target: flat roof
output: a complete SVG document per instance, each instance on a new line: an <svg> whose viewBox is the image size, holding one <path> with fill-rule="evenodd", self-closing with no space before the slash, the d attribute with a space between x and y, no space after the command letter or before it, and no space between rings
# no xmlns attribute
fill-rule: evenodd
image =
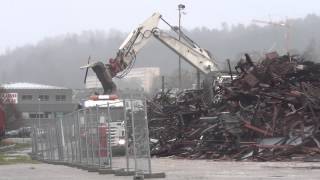
<svg viewBox="0 0 320 180"><path fill-rule="evenodd" d="M9 89L67 89L69 88L61 87L54 86L48 85L38 84L34 83L22 82L18 82L14 83L10 83L2 84L1 83L0 88Z"/></svg>

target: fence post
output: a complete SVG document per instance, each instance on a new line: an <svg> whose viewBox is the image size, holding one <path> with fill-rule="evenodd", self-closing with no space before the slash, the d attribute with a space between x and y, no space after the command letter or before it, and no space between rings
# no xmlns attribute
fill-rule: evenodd
<svg viewBox="0 0 320 180"><path fill-rule="evenodd" d="M147 156L148 160L148 164L149 174L152 174L151 159L150 147L149 140L149 130L148 121L147 106L147 101L148 100L144 99L144 104L145 118L144 118L146 126L146 135L148 139L148 146L147 150L148 152L147 151L148 158Z"/></svg>
<svg viewBox="0 0 320 180"><path fill-rule="evenodd" d="M72 130L72 137L74 153L74 160L73 164L77 163L78 161L78 153L77 138L77 133L75 132L77 132L76 128L77 130L76 123L77 113L75 112L73 112L72 125L73 123Z"/></svg>
<svg viewBox="0 0 320 180"><path fill-rule="evenodd" d="M128 132L127 111L126 102L127 101L123 100L124 110L124 119L125 135L125 144L126 148L125 146L126 164L126 169L128 173L129 171L129 167L130 169L129 162L130 162L129 159L129 145Z"/></svg>
<svg viewBox="0 0 320 180"><path fill-rule="evenodd" d="M108 116L107 120L108 130L108 145L109 151L108 156L109 154L109 160L110 168L112 168L112 149L111 134L110 121L112 121L110 111L110 105L111 104L107 103Z"/></svg>
<svg viewBox="0 0 320 180"><path fill-rule="evenodd" d="M131 101L130 105L131 107L131 118L132 128L133 144L134 157L135 167L135 172L137 172L137 163L136 152L137 154L136 149L136 143L135 130L134 115L134 108L133 103L131 98L130 102Z"/></svg>
<svg viewBox="0 0 320 180"><path fill-rule="evenodd" d="M82 148L81 133L81 125L80 118L79 113L80 115L80 111L81 110L77 111L77 117L78 131L79 137L78 137L79 139L78 140L79 144L78 142L79 148L79 156L80 164L82 164Z"/></svg>
<svg viewBox="0 0 320 180"><path fill-rule="evenodd" d="M60 145L61 159L63 162L65 159L64 151L65 147L64 132L63 119L66 118L61 115L61 117L59 118L60 130L60 134L59 132L60 136L60 139L59 137L60 141Z"/></svg>
<svg viewBox="0 0 320 180"><path fill-rule="evenodd" d="M50 150L51 148L50 153L50 158L53 162L54 158L54 132L52 127L52 123L50 127L50 132L51 136L49 137L51 137L50 144L51 147Z"/></svg>
<svg viewBox="0 0 320 180"><path fill-rule="evenodd" d="M87 111L86 113L87 109L85 109L84 114L84 120L85 130L85 134L86 144L85 142L86 146L86 161L88 166L89 164L89 159L88 144L88 132L89 134L88 130L87 126L88 126L87 122L88 124L87 119Z"/></svg>
<svg viewBox="0 0 320 180"><path fill-rule="evenodd" d="M71 113L70 116L71 116L69 120L69 124L68 122L70 131L69 133L69 137L71 152L71 162L73 165L74 161L74 149L73 144L74 128L73 120L74 118L74 113Z"/></svg>
<svg viewBox="0 0 320 180"><path fill-rule="evenodd" d="M67 157L66 161L69 162L69 149L68 140L69 142L68 135L69 135L68 130L67 124L68 120L68 118L69 117L65 116L66 117L63 122L64 132L65 132L64 135L64 140L66 148L66 159Z"/></svg>
<svg viewBox="0 0 320 180"><path fill-rule="evenodd" d="M96 116L97 132L97 136L98 150L97 155L98 153L98 160L99 166L97 167L101 168L101 161L100 157L101 159L101 155L100 148L101 150L100 143L100 126L99 128L100 124L100 119L99 108L100 107L96 106Z"/></svg>
<svg viewBox="0 0 320 180"><path fill-rule="evenodd" d="M36 127L35 123L35 119L33 119L33 151L34 155L38 156L38 145L37 142L38 144L37 133L38 129Z"/></svg>
<svg viewBox="0 0 320 180"><path fill-rule="evenodd" d="M50 139L50 133L48 125L44 128L46 129L46 133L47 137L45 138L46 144L45 142L46 149L45 147L46 153L46 159L49 159L50 153L50 141L49 143Z"/></svg>

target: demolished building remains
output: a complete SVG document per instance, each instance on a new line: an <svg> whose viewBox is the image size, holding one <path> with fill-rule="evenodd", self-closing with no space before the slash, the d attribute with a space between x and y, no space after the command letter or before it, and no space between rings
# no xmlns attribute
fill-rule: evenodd
<svg viewBox="0 0 320 180"><path fill-rule="evenodd" d="M276 52L267 54L265 59L255 64L247 53L244 59L240 60L236 67L237 77L229 83L222 83L212 89L213 97L210 104L206 103L209 97L203 97L203 90L188 90L175 94L170 91L161 92L148 102L148 112L150 135L152 143L151 151L154 156L175 156L187 158L223 159L264 161L295 160L313 161L319 159L320 149L319 117L320 113L320 64L308 61L299 56L278 56Z"/></svg>

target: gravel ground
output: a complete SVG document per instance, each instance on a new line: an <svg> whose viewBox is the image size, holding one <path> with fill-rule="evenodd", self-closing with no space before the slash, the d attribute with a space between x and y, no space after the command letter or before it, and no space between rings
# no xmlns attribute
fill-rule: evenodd
<svg viewBox="0 0 320 180"><path fill-rule="evenodd" d="M166 179L175 180L192 180L196 179L205 180L220 179L224 180L229 179L276 179L295 179L299 180L320 179L320 163L287 162L226 162L220 162L200 160L181 160L165 158L153 159L152 162L154 172L165 172L167 176ZM103 179L120 180L126 180L133 179L132 176L126 177L117 177L113 175L100 175L97 173L93 173L78 169L59 165L39 164L17 164L15 165L4 165L0 166L0 180L54 180L71 179L80 180L84 179L97 180Z"/></svg>

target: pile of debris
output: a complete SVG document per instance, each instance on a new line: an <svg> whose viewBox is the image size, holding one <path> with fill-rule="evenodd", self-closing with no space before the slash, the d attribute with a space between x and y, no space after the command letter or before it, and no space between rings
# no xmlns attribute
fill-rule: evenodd
<svg viewBox="0 0 320 180"><path fill-rule="evenodd" d="M320 155L320 135L319 131L320 119L320 64L308 61L298 56L279 56L275 53L269 53L264 60L255 64L246 53L246 59L240 61L235 68L238 72L237 77L230 83L222 83L212 88L212 97L204 97L203 90L187 90L180 93L163 92L156 95L148 104L148 113L150 136L152 140L151 153L157 156L176 156L188 158L225 159L266 161L287 160L313 160ZM208 101L210 99L211 104L203 103Z"/></svg>

